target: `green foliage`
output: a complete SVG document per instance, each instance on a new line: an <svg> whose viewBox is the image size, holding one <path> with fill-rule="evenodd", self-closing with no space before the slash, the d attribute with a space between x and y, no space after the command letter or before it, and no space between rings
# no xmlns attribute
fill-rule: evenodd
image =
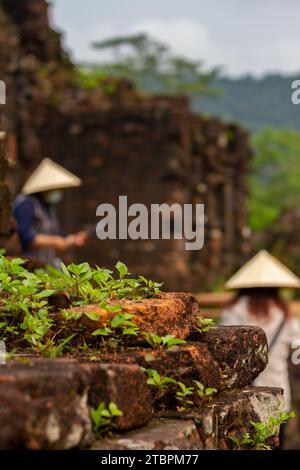
<svg viewBox="0 0 300 470"><path fill-rule="evenodd" d="M153 349L157 349L161 350L166 349L170 349L178 345L186 343L185 342L185 340L177 338L173 335L167 335L163 337L160 336L155 334L144 332L143 334L147 342Z"/></svg>
<svg viewBox="0 0 300 470"><path fill-rule="evenodd" d="M173 379L169 377L162 377L156 370L148 368L149 369L141 368L146 374L148 376L147 383L148 385L156 387L160 389L164 389L165 388L171 384L177 384L176 380Z"/></svg>
<svg viewBox="0 0 300 470"><path fill-rule="evenodd" d="M254 160L252 166L252 173L249 181L250 185L250 225L253 230L258 231L264 230L277 219L283 210L295 208L299 206L300 200L299 183L300 177L300 165L299 161L300 145L300 133L296 131L287 129L277 130L269 128L264 130L253 137L254 155Z"/></svg>
<svg viewBox="0 0 300 470"><path fill-rule="evenodd" d="M195 405L193 397L196 392L202 403L206 400L210 400L213 395L217 393L217 389L210 387L205 388L205 387L202 383L196 380L192 381L195 383L196 387L188 386L182 382L169 377L163 377L155 370L150 368L146 369L142 367L141 369L146 373L147 377L147 384L151 386L157 387L159 389L165 389L172 385L176 385L177 389L175 392L175 397L178 403L177 410L180 411L184 411L189 408Z"/></svg>
<svg viewBox="0 0 300 470"><path fill-rule="evenodd" d="M222 91L218 96L195 96L192 102L192 106L195 112L212 116L217 116L228 122L237 122L244 127L254 133L262 131L265 127L270 126L277 129L288 128L300 130L299 111L299 106L296 106L291 103L291 85L293 81L299 79L299 75L280 75L270 74L260 78L254 77L250 75L238 78L220 77L213 81L212 86Z"/></svg>
<svg viewBox="0 0 300 470"><path fill-rule="evenodd" d="M138 326L132 321L133 315L126 313L120 313L115 316L110 320L109 324L105 324L102 328L96 330L91 334L94 336L100 336L102 340L102 345L106 346L110 349L116 348L121 341L123 337L130 336L137 336L139 332ZM110 307L107 305L101 305L102 308L106 308L108 311L113 312L120 311L118 310L122 308L119 306L114 306ZM94 319L96 320L100 319L96 313L97 318Z"/></svg>
<svg viewBox="0 0 300 470"><path fill-rule="evenodd" d="M93 268L87 263L83 263L78 265L72 264L65 266L62 262L62 274L55 278L57 283L66 291L73 301L74 305L103 302L108 300L119 299L132 299L139 300L156 296L160 291L162 284L147 279L142 276L135 278L130 277L128 269L124 263L119 262L115 265L118 273L118 278L115 278L112 271L108 269L99 267Z"/></svg>
<svg viewBox="0 0 300 470"><path fill-rule="evenodd" d="M136 336L139 330L132 320L132 315L125 313L121 313L122 308L116 303L120 299L142 299L156 296L160 291L161 284L148 280L143 277L131 278L127 268L124 263L118 262L116 266L118 275L114 277L112 271L100 267L93 268L87 263L63 265L61 272L51 268L47 272L43 270L38 270L34 273L27 271L24 267L24 260L17 258L9 260L0 252L0 338L13 348L28 347L31 351L49 357L56 357L62 355L66 349L70 349L76 340L76 347L87 351L88 347L82 334L84 327L78 320L82 317L83 313L72 307L95 303L108 312L109 323L94 332L94 336L107 337L108 347L116 347L122 339L128 336ZM59 326L55 321L54 313L55 309L51 302L51 297L57 293L63 293L70 302L71 308L67 310L60 309ZM99 315L95 312L85 310L84 315L93 321L99 320Z"/></svg>
<svg viewBox="0 0 300 470"><path fill-rule="evenodd" d="M73 334L68 337L69 338L58 340L56 343L55 338L53 338L48 340L44 343L38 342L37 345L37 349L39 353L43 355L43 357L52 358L61 357L65 351L65 348L69 345L71 341L76 335L77 334Z"/></svg>
<svg viewBox="0 0 300 470"><path fill-rule="evenodd" d="M93 90L103 86L103 79L107 78L105 72L100 69L94 70L93 74L86 70L82 67L79 67L75 69L75 76L74 80L75 84L81 88L88 90Z"/></svg>
<svg viewBox="0 0 300 470"><path fill-rule="evenodd" d="M254 431L251 436L250 433L244 433L241 438L234 436L227 436L234 444L238 449L243 448L243 446L247 446L253 448L257 450L271 450L270 444L268 446L267 440L271 437L277 434L279 427L284 423L295 416L294 412L288 413L284 412L275 417L271 417L265 422L250 422L254 429Z"/></svg>
<svg viewBox="0 0 300 470"><path fill-rule="evenodd" d="M192 387L188 387L183 383L179 381L177 384L179 388L179 389L176 393L176 399L180 404L181 405L177 407L178 411L182 411L187 410L185 409L194 405L194 401L191 398L192 394L193 396L194 388Z"/></svg>
<svg viewBox="0 0 300 470"><path fill-rule="evenodd" d="M101 438L106 435L110 435L116 426L113 420L117 417L123 416L123 411L119 410L116 404L112 402L109 403L108 407L106 407L105 403L101 402L97 408L92 408L91 413L93 424L93 429L95 434L97 438Z"/></svg>
<svg viewBox="0 0 300 470"><path fill-rule="evenodd" d="M197 324L199 325L197 328L198 331L202 333L208 331L215 326L215 322L213 319L209 318L205 318L197 317Z"/></svg>
<svg viewBox="0 0 300 470"><path fill-rule="evenodd" d="M209 387L205 388L205 387L200 381L194 380L193 382L195 383L196 387L196 391L200 399L211 397L215 394L217 393L217 389L212 387Z"/></svg>
<svg viewBox="0 0 300 470"><path fill-rule="evenodd" d="M134 34L136 35L121 36L94 43L93 47L101 52L109 50L113 53L113 59L109 62L102 62L97 65L83 66L79 69L78 76L78 84L82 83L87 87L93 88L101 76L118 77L128 79L134 82L139 89L156 93L181 94L191 95L196 93L201 94L216 93L216 90L211 87L212 80L216 77L218 69L204 71L202 62L190 60L184 57L174 55L168 46L144 34Z"/></svg>

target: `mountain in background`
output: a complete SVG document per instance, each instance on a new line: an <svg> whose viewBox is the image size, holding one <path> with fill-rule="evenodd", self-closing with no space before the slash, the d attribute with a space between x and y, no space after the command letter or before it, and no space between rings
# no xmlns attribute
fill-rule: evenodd
<svg viewBox="0 0 300 470"><path fill-rule="evenodd" d="M256 132L267 126L279 128L293 128L300 131L300 105L294 105L291 101L291 96L292 92L291 85L293 81L300 78L300 73L299 76L268 75L260 79L249 76L235 79L223 77L216 79L213 84L216 88L220 90L220 94L215 96L196 96L192 101L193 110L198 113L211 115L220 117L225 120L238 122L252 132Z"/></svg>

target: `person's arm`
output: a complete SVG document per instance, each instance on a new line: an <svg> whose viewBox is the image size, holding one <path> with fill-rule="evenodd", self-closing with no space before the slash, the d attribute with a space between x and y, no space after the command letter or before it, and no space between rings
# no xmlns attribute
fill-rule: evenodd
<svg viewBox="0 0 300 470"><path fill-rule="evenodd" d="M50 247L58 251L65 251L71 246L83 246L87 238L84 232L83 232L65 237L58 235L51 235L39 234L34 227L35 223L35 215L33 202L30 198L26 198L14 209L14 213L17 223L18 234L24 251L31 247Z"/></svg>
<svg viewBox="0 0 300 470"><path fill-rule="evenodd" d="M53 235L37 234L34 238L30 244L31 247L37 248L50 247L58 251L64 251L71 246L71 243L69 239L68 241L68 237L65 237Z"/></svg>
<svg viewBox="0 0 300 470"><path fill-rule="evenodd" d="M59 235L51 235L37 234L31 242L31 246L36 247L50 247L58 251L63 251L67 250L70 246L83 246L86 240L86 236L83 232L79 232L79 233L67 236L68 237L63 237Z"/></svg>

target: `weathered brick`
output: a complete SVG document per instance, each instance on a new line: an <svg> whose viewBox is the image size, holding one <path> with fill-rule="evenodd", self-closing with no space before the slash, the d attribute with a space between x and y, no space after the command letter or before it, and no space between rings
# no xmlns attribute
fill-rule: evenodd
<svg viewBox="0 0 300 470"><path fill-rule="evenodd" d="M265 368L268 362L268 348L266 336L264 332L261 328L252 326L220 326L211 329L205 333L193 332L191 338L207 345L211 354L218 364L221 375L222 388L241 388L252 383L252 382Z"/></svg>
<svg viewBox="0 0 300 470"><path fill-rule="evenodd" d="M13 448L17 447L33 449L66 449L74 447L84 447L90 443L92 439L91 424L89 408L87 404L87 392L79 374L67 367L59 367L55 362L51 361L44 368L37 364L31 366L2 366L0 370L0 395L1 399L0 428L5 430L0 433L0 448Z"/></svg>
<svg viewBox="0 0 300 470"><path fill-rule="evenodd" d="M210 353L207 345L198 343L188 343L162 351L158 350L152 350L149 348L128 348L124 351L118 354L108 353L100 355L102 360L110 362L113 360L122 363L136 363L145 368L150 368L156 370L163 376L171 377L186 384L192 385L193 380L199 380L207 387L214 387L220 390L222 386L218 365ZM154 394L160 396L162 393Z"/></svg>
<svg viewBox="0 0 300 470"><path fill-rule="evenodd" d="M129 363L137 363L143 367L155 369L162 375L172 377L187 384L191 384L192 380L199 380L207 387L213 387L220 391L228 389L241 388L251 384L256 377L265 369L268 361L267 350L268 350L266 336L261 328L249 326L236 326L232 327L223 326L213 328L204 333L194 332L189 336L195 341L188 341L184 344L169 350L162 351L152 350L148 348L136 348L128 349L118 354L104 354L101 360Z"/></svg>
<svg viewBox="0 0 300 470"><path fill-rule="evenodd" d="M196 426L193 420L188 420L154 419L147 426L139 430L133 431L122 436L118 436L114 438L96 442L92 447L92 450L197 450L202 448L201 442L197 430Z"/></svg>
<svg viewBox="0 0 300 470"><path fill-rule="evenodd" d="M247 387L246 389L229 391L219 395L214 399L213 403L194 415L196 420L203 445L205 449L228 449L233 448L229 436L241 438L243 434L247 432L252 433L254 429L250 422L266 422L270 417L278 416L280 412L284 410L284 403L283 390L279 388L263 387ZM267 441L270 445L275 447L279 445L278 434ZM278 426L277 432L280 431Z"/></svg>
<svg viewBox="0 0 300 470"><path fill-rule="evenodd" d="M153 333L163 336L169 334L171 334L184 339L189 335L196 316L200 315L200 311L198 303L195 297L189 294L183 293L165 293L156 298L139 301L121 300L114 301L112 304L120 305L122 308L122 313L128 313L133 315L133 320L142 331ZM100 308L99 305L89 305L76 308L80 312L93 312L99 315L99 321L90 320L86 315L82 316L80 321L88 327L85 333L89 341L98 342L97 337L91 336L91 333L102 326L110 320L116 313L112 313ZM140 335L137 337L131 337L127 339L131 344L144 343L144 336Z"/></svg>
<svg viewBox="0 0 300 470"><path fill-rule="evenodd" d="M9 385L7 386L0 385L0 449L15 449L24 447L25 434L25 428L24 424L28 418L28 406L26 398L23 394L14 387Z"/></svg>
<svg viewBox="0 0 300 470"><path fill-rule="evenodd" d="M123 416L117 418L116 425L119 430L126 430L138 427L143 425L149 421L151 417L151 395L150 390L146 383L145 375L136 364L104 364L82 363L81 368L86 372L88 388L88 404L96 408L101 401L107 403L114 402L123 413Z"/></svg>
<svg viewBox="0 0 300 470"><path fill-rule="evenodd" d="M225 392L214 399L212 403L200 409L183 413L175 412L168 412L160 419L155 419L142 429L122 435L117 435L113 438L95 442L91 448L95 450L142 450L187 449L208 450L217 449L228 450L232 448L233 444L229 436L241 439L244 433L252 434L254 429L250 422L265 422L272 417L277 416L284 408L283 391L277 388L261 387L250 387L241 391L231 391ZM273 448L277 447L279 443L278 435L279 427L274 435L267 439L266 443Z"/></svg>
<svg viewBox="0 0 300 470"><path fill-rule="evenodd" d="M75 447L84 447L92 441L90 407L97 407L100 402L110 403L114 401L124 414L115 421L118 430L127 430L146 424L151 417L151 396L149 388L146 384L145 376L137 365L128 365L88 363L81 363L74 359L57 359L51 360L33 359L29 365L21 364L2 366L0 370L0 396L5 396L0 413L0 425L5 427L8 420L17 424L10 427L4 433L0 433L0 447L4 448L17 446L35 449L63 449Z"/></svg>

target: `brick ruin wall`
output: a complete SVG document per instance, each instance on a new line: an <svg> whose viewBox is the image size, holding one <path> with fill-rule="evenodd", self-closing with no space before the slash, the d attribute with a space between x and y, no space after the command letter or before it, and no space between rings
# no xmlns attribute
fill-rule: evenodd
<svg viewBox="0 0 300 470"><path fill-rule="evenodd" d="M120 349L111 351L107 348L90 350L65 357L48 359L28 354L16 356L0 367L0 449L79 449L110 450L114 449L137 450L190 450L219 449L228 450L236 447L231 439L238 441L247 432L253 433L252 422L265 422L277 416L283 409L283 391L279 388L250 386L253 380L266 366L268 359L267 339L262 329L255 327L218 327L202 333L195 326L200 314L199 307L195 298L185 293L166 293L157 298L140 301L120 301L124 310L132 313L137 326L141 327L139 335L129 338ZM101 404L115 403L122 413L114 422L113 435L104 437L95 435L92 428L91 410ZM192 387L196 379L206 387L214 387L215 395L201 399L196 393L189 395L189 405L176 399L174 380ZM152 332L162 335L172 333L187 341L177 347L152 350L145 342L143 331ZM87 343L91 348L95 340L91 334L106 321L105 314L88 323L84 314L80 320ZM173 383L163 387L150 386L141 367L145 370L149 365L163 377L173 378ZM275 449L279 442L278 426L265 443ZM82 312L99 311L99 306L90 305L81 307ZM53 327L62 330L58 320Z"/></svg>
<svg viewBox="0 0 300 470"><path fill-rule="evenodd" d="M0 0L0 79L5 81L8 93L6 106L0 105L0 237L7 236L11 226L9 214L10 200L8 185L14 195L43 156L50 157L82 176L84 184L81 190L68 190L61 211L65 229L74 230L96 221L95 210L100 202L116 202L118 194L127 194L130 202L181 202L206 203L205 249L198 252L185 252L182 241L118 241L100 242L94 239L84 251L76 253L77 259L88 259L110 267L118 258L127 262L131 270L164 280L168 289L205 289L241 264L249 251L249 232L247 228L246 181L251 155L247 134L240 127L197 116L191 112L185 98L141 97L127 81L113 82L115 93L108 93L109 87L91 91L80 89L74 79L74 67L61 47L59 35L49 27L47 4L42 0ZM265 392L248 388L248 392L237 389L232 396L220 400L216 413L227 417L218 437L213 432L201 438L201 444L193 422L182 420L182 426L166 420L161 433L175 442L158 444L183 448L225 448L224 429L239 429L246 418L259 417L260 412L272 414L282 398L276 398L279 392L270 390ZM0 390L12 415L27 413L26 398L20 381L20 390ZM81 446L80 442L70 444L67 430L60 431L67 443L49 443L43 433L47 427L42 420L37 437L28 436L28 448ZM17 422L40 418L40 408L48 392L57 404L61 395L60 382L55 378L57 389L43 391L44 397L34 396L28 408L28 415ZM90 422L81 415L77 417L71 405L71 412L62 400L57 415L58 422L65 422L66 414L83 425L82 440L90 433ZM0 439L12 448L24 431L1 426ZM271 409L253 410L252 404L265 397L264 393L271 397L261 402ZM145 432L156 442L156 421ZM299 408L299 393L295 387L293 399L295 409ZM295 367L292 372L296 384L298 383L299 369ZM294 424L297 437L300 428L298 419ZM5 152L4 147L3 129L6 133ZM145 437L142 430L137 440ZM99 398L105 399L101 388ZM134 440L131 436L128 442L129 447ZM35 378L30 376L28 380L34 383ZM242 386L251 383L250 377ZM45 380L50 383L47 371ZM122 373L126 375L126 366Z"/></svg>
<svg viewBox="0 0 300 470"><path fill-rule="evenodd" d="M2 110L2 122L7 135L7 150L11 169L10 176L15 193L40 159L46 155L78 174L84 180L81 190L67 190L61 213L65 230L75 230L97 222L96 208L101 202L117 203L118 195L128 195L128 204L135 202L146 203L205 203L205 247L199 251L186 251L182 240L118 240L98 241L95 236L83 250L75 254L77 260L87 260L112 267L118 258L128 264L132 272L139 272L164 281L167 289L207 289L242 263L249 250L249 232L247 226L247 197L246 178L251 157L251 152L246 131L233 124L225 124L216 119L197 116L190 111L187 100L180 97L141 97L127 81L113 82L114 92L109 92L109 87L88 91L79 88L74 79L74 68L61 48L59 35L49 27L47 5L44 0L0 0L0 13L0 76L7 83L8 94L7 104Z"/></svg>

